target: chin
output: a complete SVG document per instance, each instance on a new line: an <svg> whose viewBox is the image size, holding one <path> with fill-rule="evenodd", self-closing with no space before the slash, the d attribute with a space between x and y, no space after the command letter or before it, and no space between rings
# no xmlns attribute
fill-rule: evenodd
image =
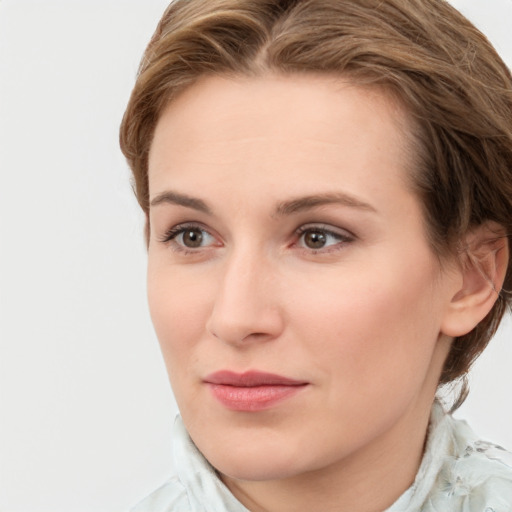
<svg viewBox="0 0 512 512"><path fill-rule="evenodd" d="M261 449L258 454L239 453L228 456L225 455L208 459L212 466L223 475L235 480L252 481L260 481L279 480L289 478L294 476L301 471L297 467L297 462L296 457L290 457L283 454L276 454L275 451L271 454Z"/></svg>
<svg viewBox="0 0 512 512"><path fill-rule="evenodd" d="M286 479L302 473L317 469L321 466L321 462L316 463L308 457L308 451L307 447L312 445L310 439L307 443L301 442L289 433L280 433L267 429L256 431L250 429L241 435L233 432L233 435L215 439L210 431L197 436L191 435L195 443L212 466L223 475L236 480L259 481Z"/></svg>

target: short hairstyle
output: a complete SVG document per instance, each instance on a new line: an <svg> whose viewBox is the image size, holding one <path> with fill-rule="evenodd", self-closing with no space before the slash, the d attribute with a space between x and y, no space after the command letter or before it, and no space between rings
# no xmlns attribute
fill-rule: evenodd
<svg viewBox="0 0 512 512"><path fill-rule="evenodd" d="M148 184L148 156L155 128L163 109L182 91L206 75L257 76L270 72L283 74L312 73L338 74L354 83L382 87L400 99L410 117L415 164L411 172L412 186L422 205L429 241L435 253L441 256L453 253L458 244L471 229L488 221L495 221L510 235L512 222L512 78L509 70L484 35L445 0L175 0L167 8L143 56L136 82L121 125L120 144L134 175L134 187L139 204L147 216L149 211ZM509 262L503 287L490 313L469 333L454 340L440 379L442 385L464 377L471 365L486 346L511 303L512 266Z"/></svg>

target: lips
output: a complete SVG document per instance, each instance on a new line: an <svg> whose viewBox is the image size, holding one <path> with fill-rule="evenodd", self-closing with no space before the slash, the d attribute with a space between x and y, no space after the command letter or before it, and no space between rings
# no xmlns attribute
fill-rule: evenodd
<svg viewBox="0 0 512 512"><path fill-rule="evenodd" d="M295 380L282 376L265 372L253 371L239 373L223 370L207 376L204 381L215 398L228 409L245 412L252 412L261 411L272 407L282 401L293 396L301 391L307 386L308 382Z"/></svg>

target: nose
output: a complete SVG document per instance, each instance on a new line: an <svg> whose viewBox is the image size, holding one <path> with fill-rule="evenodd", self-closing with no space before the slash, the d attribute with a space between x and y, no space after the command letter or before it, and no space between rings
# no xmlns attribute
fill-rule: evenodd
<svg viewBox="0 0 512 512"><path fill-rule="evenodd" d="M270 263L263 258L253 255L235 254L225 260L223 271L219 276L218 284L210 316L206 325L207 330L215 337L227 343L240 346L257 341L269 341L278 337L282 331L284 325L282 312L278 300L278 281Z"/></svg>

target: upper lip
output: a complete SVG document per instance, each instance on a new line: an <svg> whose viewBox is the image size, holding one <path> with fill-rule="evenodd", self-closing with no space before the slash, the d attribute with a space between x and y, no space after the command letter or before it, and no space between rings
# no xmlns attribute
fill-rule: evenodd
<svg viewBox="0 0 512 512"><path fill-rule="evenodd" d="M253 370L241 373L227 370L221 370L208 375L204 380L204 382L212 384L233 386L236 387L249 387L278 385L281 386L298 386L307 384L307 381L301 381L270 373Z"/></svg>

